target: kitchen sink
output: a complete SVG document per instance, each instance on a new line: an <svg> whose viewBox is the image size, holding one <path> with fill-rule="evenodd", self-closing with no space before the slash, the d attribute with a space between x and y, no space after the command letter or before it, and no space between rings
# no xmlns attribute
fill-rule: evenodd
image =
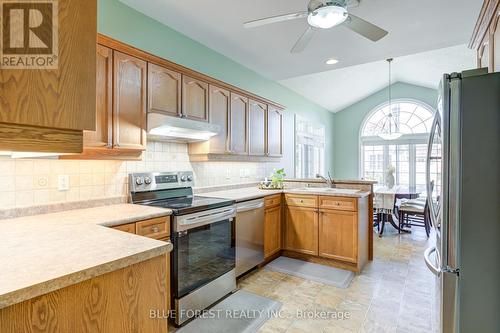
<svg viewBox="0 0 500 333"><path fill-rule="evenodd" d="M336 193L349 194L353 194L359 192L359 189L352 189L332 188L327 188L303 187L305 188L300 188L294 189L292 189L296 191L313 192L322 192L334 194Z"/></svg>

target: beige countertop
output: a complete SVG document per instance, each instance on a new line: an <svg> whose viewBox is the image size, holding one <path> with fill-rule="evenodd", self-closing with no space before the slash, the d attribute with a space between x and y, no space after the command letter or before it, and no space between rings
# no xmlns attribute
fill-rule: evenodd
<svg viewBox="0 0 500 333"><path fill-rule="evenodd" d="M210 197L216 197L234 200L238 202L261 198L267 196L275 194L284 193L307 195L319 195L336 196L355 197L360 198L368 196L370 192L360 190L353 193L351 189L345 189L345 192L340 191L343 189L335 189L339 191L331 192L321 191L319 187L317 191L312 188L305 190L301 190L298 188L286 188L283 190L262 190L256 187L246 187L235 189L202 193L199 195Z"/></svg>
<svg viewBox="0 0 500 333"><path fill-rule="evenodd" d="M170 215L171 211L167 209L129 204L119 204L92 208L65 211L55 213L0 220L0 309L85 280L158 256L172 250L172 244L115 230L107 227L163 216Z"/></svg>
<svg viewBox="0 0 500 333"><path fill-rule="evenodd" d="M369 180L351 179L334 179L332 180L334 184L348 184L367 185L373 185L379 183L376 181ZM309 178L302 179L304 178L292 178L288 179L285 179L285 182L297 182L318 183L324 183L326 182L322 179L316 178L311 179Z"/></svg>

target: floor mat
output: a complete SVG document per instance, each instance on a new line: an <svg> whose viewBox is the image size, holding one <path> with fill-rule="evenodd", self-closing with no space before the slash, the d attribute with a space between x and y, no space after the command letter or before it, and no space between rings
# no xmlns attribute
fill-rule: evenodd
<svg viewBox="0 0 500 333"><path fill-rule="evenodd" d="M265 268L271 270L306 279L334 286L340 288L347 288L354 277L354 273L350 271L313 263L286 257L279 257L265 266Z"/></svg>
<svg viewBox="0 0 500 333"><path fill-rule="evenodd" d="M194 320L176 331L180 333L232 333L236 332L249 333L257 332L264 323L274 315L276 315L281 306L281 303L243 290L239 290L211 308L205 315Z"/></svg>

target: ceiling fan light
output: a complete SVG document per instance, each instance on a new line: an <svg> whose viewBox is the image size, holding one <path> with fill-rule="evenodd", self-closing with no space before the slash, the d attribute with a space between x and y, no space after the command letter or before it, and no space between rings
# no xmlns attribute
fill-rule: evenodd
<svg viewBox="0 0 500 333"><path fill-rule="evenodd" d="M312 26L318 28L324 29L328 29L333 27L342 23L347 19L348 15L346 8L339 6L334 5L330 5L319 8L309 13L308 18L308 23Z"/></svg>

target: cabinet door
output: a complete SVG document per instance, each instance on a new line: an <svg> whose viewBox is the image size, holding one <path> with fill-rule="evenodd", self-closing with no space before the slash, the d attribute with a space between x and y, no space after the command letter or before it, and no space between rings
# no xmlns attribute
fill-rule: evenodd
<svg viewBox="0 0 500 333"><path fill-rule="evenodd" d="M52 35L52 31L47 29L47 24L41 25L44 20L53 20L47 16L53 10L48 10L45 14L33 15L33 23L21 22L21 27L11 31L12 37L21 38L22 47L14 52L26 53L16 55L25 57L34 63L8 61L11 57L8 53L2 59L5 64L28 65L24 67L7 68L2 65L0 71L0 123L5 123L50 128L78 130L95 130L96 70L97 23L97 0L90 1L59 1L57 26L58 34ZM47 65L55 61L53 68L36 68L33 53L46 54ZM23 136L29 134L15 128L15 135L20 147L24 146ZM43 137L25 137L26 142L39 140L44 141ZM19 1L24 6L34 6L36 2ZM47 138L59 134L55 131L49 134ZM53 1L44 1L41 6L45 6ZM6 44L9 35L5 34L3 38ZM54 47L53 42L58 39L58 47ZM23 29L27 29L30 24L29 36ZM0 150L5 150L1 141ZM62 135L57 141L66 139ZM24 16L29 12L22 9ZM35 144L34 151L39 151ZM41 130L33 132L40 134ZM37 47L39 51L33 51Z"/></svg>
<svg viewBox="0 0 500 333"><path fill-rule="evenodd" d="M248 113L249 105L248 98L231 92L231 102L230 125L230 152L233 154L244 155L248 155Z"/></svg>
<svg viewBox="0 0 500 333"><path fill-rule="evenodd" d="M263 156L266 154L265 145L265 141L266 133L265 129L266 121L267 105L256 101L250 100L249 105L249 155L256 156Z"/></svg>
<svg viewBox="0 0 500 333"><path fill-rule="evenodd" d="M220 126L220 133L210 139L210 149L209 153L227 153L229 148L228 146L229 136L229 125L230 103L230 91L214 86L210 85L209 112L210 123L215 124Z"/></svg>
<svg viewBox="0 0 500 333"><path fill-rule="evenodd" d="M267 155L274 157L282 157L282 111L269 105L267 116Z"/></svg>
<svg viewBox="0 0 500 333"><path fill-rule="evenodd" d="M125 54L115 51L114 54L114 74L113 78L114 86L113 129L113 148L136 149L144 150L146 142L145 132L146 116L146 77L147 73L146 62Z"/></svg>
<svg viewBox="0 0 500 333"><path fill-rule="evenodd" d="M208 121L209 97L209 86L206 82L183 75L182 80L182 96L183 104L182 108L184 117L191 119L201 121Z"/></svg>
<svg viewBox="0 0 500 333"><path fill-rule="evenodd" d="M113 51L105 46L99 45L97 47L97 64L96 81L97 85L96 94L96 120L95 131L84 131L84 148L110 148L112 144L112 102L113 98L112 94L113 62Z"/></svg>
<svg viewBox="0 0 500 333"><path fill-rule="evenodd" d="M357 212L351 212L327 210L320 211L319 224L319 256L331 259L336 259L356 263L357 261L358 234L357 225Z"/></svg>
<svg viewBox="0 0 500 333"><path fill-rule="evenodd" d="M288 206L286 210L285 225L285 249L311 255L318 255L318 213L316 209L312 208L293 207Z"/></svg>
<svg viewBox="0 0 500 333"><path fill-rule="evenodd" d="M182 75L179 73L157 65L149 63L148 66L148 111L166 114L172 116L181 116L181 97Z"/></svg>
<svg viewBox="0 0 500 333"><path fill-rule="evenodd" d="M493 60L494 72L500 72L500 8L499 8L495 17L495 20L492 27L493 41Z"/></svg>
<svg viewBox="0 0 500 333"><path fill-rule="evenodd" d="M264 254L266 258L267 258L281 250L281 206L277 206L273 208L266 209L265 213L264 236Z"/></svg>
<svg viewBox="0 0 500 333"><path fill-rule="evenodd" d="M129 223L131 224L126 224L113 227L113 229L129 233L131 233L135 234L136 232L136 224L134 223Z"/></svg>
<svg viewBox="0 0 500 333"><path fill-rule="evenodd" d="M490 68L490 51L489 34L487 34L484 38L478 51L478 64L480 68Z"/></svg>

